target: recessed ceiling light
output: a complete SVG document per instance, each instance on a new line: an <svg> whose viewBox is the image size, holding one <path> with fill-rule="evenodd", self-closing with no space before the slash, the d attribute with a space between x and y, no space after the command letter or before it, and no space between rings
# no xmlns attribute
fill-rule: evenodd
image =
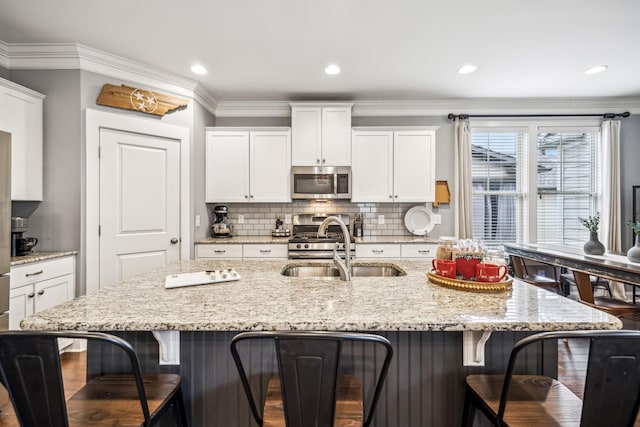
<svg viewBox="0 0 640 427"><path fill-rule="evenodd" d="M466 64L458 69L458 73L461 74L469 74L477 70L477 66L470 64Z"/></svg>
<svg viewBox="0 0 640 427"><path fill-rule="evenodd" d="M600 66L595 66L588 69L584 71L584 74L589 75L600 73L606 70L609 67L606 65L598 65Z"/></svg>
<svg viewBox="0 0 640 427"><path fill-rule="evenodd" d="M205 68L201 65L195 65L191 67L191 71L195 73L196 74L203 75L207 74L207 69Z"/></svg>
<svg viewBox="0 0 640 427"><path fill-rule="evenodd" d="M331 75L335 75L340 73L340 69L337 65L333 64L329 64L325 69L325 73Z"/></svg>

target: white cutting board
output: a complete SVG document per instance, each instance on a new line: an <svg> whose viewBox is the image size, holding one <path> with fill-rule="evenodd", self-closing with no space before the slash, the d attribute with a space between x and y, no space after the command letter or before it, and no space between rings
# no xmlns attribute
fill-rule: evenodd
<svg viewBox="0 0 640 427"><path fill-rule="evenodd" d="M223 270L204 271L191 273L173 274L167 275L165 281L165 288L173 288L190 286L225 282L241 280L241 277L235 269L221 269Z"/></svg>

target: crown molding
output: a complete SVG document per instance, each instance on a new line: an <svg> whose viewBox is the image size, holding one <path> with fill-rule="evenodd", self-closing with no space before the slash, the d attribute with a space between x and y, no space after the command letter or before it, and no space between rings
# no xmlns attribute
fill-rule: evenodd
<svg viewBox="0 0 640 427"><path fill-rule="evenodd" d="M216 117L287 117L291 116L291 107L289 101L218 101L216 111Z"/></svg>
<svg viewBox="0 0 640 427"><path fill-rule="evenodd" d="M291 113L290 101L218 101L195 80L72 42L55 44L43 43L13 44L0 41L0 66L9 69L80 69L124 81L168 91L175 94L193 98L212 114L218 117L289 117ZM418 100L353 100L352 116L437 116L451 114L561 114L565 113L588 114L629 111L634 114L640 113L640 98L490 98L472 98L466 99Z"/></svg>
<svg viewBox="0 0 640 427"><path fill-rule="evenodd" d="M383 100L353 101L352 116L445 116L449 113L482 114L561 114L565 113L586 114L598 114L611 111L616 112L628 111L635 114L640 112L640 98L533 98L511 99L478 98L474 99L396 101ZM290 103L285 101L261 101L257 102L245 101L219 101L216 110L216 117L282 117L291 116Z"/></svg>
<svg viewBox="0 0 640 427"><path fill-rule="evenodd" d="M201 103L205 109L215 114L216 100L202 88L196 80L189 79L177 74L104 52L99 50L75 43L25 43L15 44L0 42L0 64L8 69L78 69L114 78L119 80L168 91L174 94L190 97Z"/></svg>

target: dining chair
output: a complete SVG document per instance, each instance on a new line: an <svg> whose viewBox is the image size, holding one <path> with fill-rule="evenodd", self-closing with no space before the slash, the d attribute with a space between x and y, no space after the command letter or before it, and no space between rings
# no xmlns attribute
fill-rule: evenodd
<svg viewBox="0 0 640 427"><path fill-rule="evenodd" d="M465 401L461 426L469 427L473 424L476 409L480 409L495 426L524 426L528 427L569 426L592 427L600 426L617 427L630 427L634 425L640 404L640 331L616 331L565 331L541 333L529 336L517 342L512 348L505 375L480 374L467 376ZM545 340L570 339L574 338L588 339L590 343L583 400L579 398L563 384L555 379L547 376L514 374L517 358L521 351L527 347Z"/></svg>
<svg viewBox="0 0 640 427"><path fill-rule="evenodd" d="M514 255L510 255L511 263L515 277L520 279L530 284L564 295L564 293L559 280L558 275L557 267L549 265L552 269L552 277L539 274L533 274L528 270L532 269L531 265L527 265L528 260L519 256Z"/></svg>
<svg viewBox="0 0 640 427"><path fill-rule="evenodd" d="M231 341L231 351L255 421L261 426L302 427L342 427L369 426L377 404L393 353L392 346L386 338L375 334L332 332L268 332L247 332L236 335ZM278 374L270 378L266 390L266 398L261 412L258 408L238 346L239 342L248 341L259 341L270 340L274 342L278 369ZM357 342L372 343L374 351L384 352L381 366L371 382L367 381L369 391L373 390L373 395L366 411L361 380L353 375L340 373L342 351L344 342Z"/></svg>
<svg viewBox="0 0 640 427"><path fill-rule="evenodd" d="M603 296L594 296L594 294L589 274L574 270L573 273L579 296L579 301L584 304L608 313L619 318L623 323L623 327L627 329L640 329L640 306L611 297Z"/></svg>
<svg viewBox="0 0 640 427"><path fill-rule="evenodd" d="M0 371L2 380L8 391L21 427L61 427L76 426L81 427L116 426L152 426L169 408L174 407L177 426L186 427L187 423L181 388L181 380L179 374L164 374L142 375L140 365L135 351L129 343L118 337L103 333L89 332L0 331ZM126 355L131 367L131 373L102 375L89 379L70 399L65 399L64 388L57 338L65 338L95 340L120 348Z"/></svg>

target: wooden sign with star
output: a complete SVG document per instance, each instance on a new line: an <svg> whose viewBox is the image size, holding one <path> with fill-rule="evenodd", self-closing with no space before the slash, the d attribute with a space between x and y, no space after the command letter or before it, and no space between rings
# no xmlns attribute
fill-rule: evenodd
<svg viewBox="0 0 640 427"><path fill-rule="evenodd" d="M130 87L125 85L117 86L105 83L97 99L97 104L162 116L166 114L187 107L188 100L174 96L137 88Z"/></svg>

